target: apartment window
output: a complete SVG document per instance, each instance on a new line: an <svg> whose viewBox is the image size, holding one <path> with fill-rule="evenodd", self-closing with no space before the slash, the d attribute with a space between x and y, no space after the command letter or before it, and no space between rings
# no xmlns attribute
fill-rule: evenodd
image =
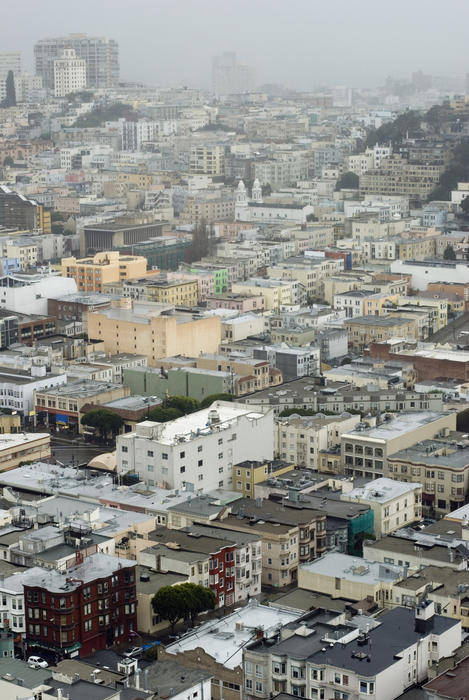
<svg viewBox="0 0 469 700"><path fill-rule="evenodd" d="M168 460L168 453L162 453L161 456L162 460Z"/></svg>
<svg viewBox="0 0 469 700"><path fill-rule="evenodd" d="M181 466L180 469L180 473L184 473L185 471L185 466Z"/></svg>
<svg viewBox="0 0 469 700"><path fill-rule="evenodd" d="M185 456L185 451L181 451L179 456L181 457L179 458L184 458Z"/></svg>
<svg viewBox="0 0 469 700"><path fill-rule="evenodd" d="M122 446L121 451L125 453L129 452L128 451L128 447L126 446Z"/></svg>

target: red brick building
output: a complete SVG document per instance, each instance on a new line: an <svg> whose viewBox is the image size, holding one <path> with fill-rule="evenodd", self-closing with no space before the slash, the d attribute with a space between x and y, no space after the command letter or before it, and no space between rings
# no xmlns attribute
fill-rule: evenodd
<svg viewBox="0 0 469 700"><path fill-rule="evenodd" d="M78 566L63 573L56 570L33 570L24 591L26 623L26 642L28 654L40 653L41 648L51 651L61 657L84 657L115 644L128 644L137 628L136 562L98 553L88 557Z"/></svg>

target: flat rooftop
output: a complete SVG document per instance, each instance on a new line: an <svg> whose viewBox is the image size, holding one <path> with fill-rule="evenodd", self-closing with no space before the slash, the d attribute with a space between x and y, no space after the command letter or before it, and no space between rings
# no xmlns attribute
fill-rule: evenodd
<svg viewBox="0 0 469 700"><path fill-rule="evenodd" d="M299 617L299 612L261 605L256 601L251 599L245 607L238 608L234 612L220 620L212 620L201 625L195 632L188 634L166 648L168 654L181 654L200 647L217 662L222 664L229 669L234 669L242 664L243 648L247 643L255 638L256 630L260 629L264 631L265 636L271 636L278 628L295 620Z"/></svg>
<svg viewBox="0 0 469 700"><path fill-rule="evenodd" d="M423 411L419 412L400 413L392 417L390 421L385 421L377 426L363 429L364 430L354 430L342 435L342 438L357 438L374 439L384 441L394 439L400 435L409 433L447 416L448 414L432 411Z"/></svg>
<svg viewBox="0 0 469 700"><path fill-rule="evenodd" d="M422 686L429 697L447 698L449 700L469 700L469 686L468 682L469 676L469 655L466 658L460 661L457 665L428 682Z"/></svg>
<svg viewBox="0 0 469 700"><path fill-rule="evenodd" d="M464 469L469 466L469 447L465 447L459 448L451 443L438 440L424 440L405 449L393 453L387 458L394 461L413 462L418 462L419 464L450 467L454 469Z"/></svg>
<svg viewBox="0 0 469 700"><path fill-rule="evenodd" d="M72 382L57 387L38 389L38 393L45 393L49 395L55 395L60 397L77 398L88 398L108 391L122 389L122 385L91 380L83 380L81 381Z"/></svg>
<svg viewBox="0 0 469 700"><path fill-rule="evenodd" d="M33 443L41 440L50 439L50 433L5 433L0 435L0 452L7 450L13 450L19 447Z"/></svg>
<svg viewBox="0 0 469 700"><path fill-rule="evenodd" d="M379 563L336 552L328 552L314 561L299 565L300 568L307 572L324 576L339 578L350 581L371 585L382 582L387 582L396 581L403 577L404 573L404 567Z"/></svg>
<svg viewBox="0 0 469 700"><path fill-rule="evenodd" d="M344 500L362 500L379 503L385 503L405 494L409 494L415 490L422 488L423 484L399 481L384 477L381 477L360 488L355 488L351 491L343 495Z"/></svg>
<svg viewBox="0 0 469 700"><path fill-rule="evenodd" d="M237 403L218 401L210 407L162 424L151 421L144 421L136 426L136 432L128 433L121 436L119 440L121 444L126 440L138 437L145 437L149 428L158 428L158 437L150 438L161 444L173 445L190 440L199 435L210 434L213 430L222 431L236 426L238 420L243 417L253 422L264 417L263 413L256 412L243 405ZM215 408L219 419L216 423L210 424L209 415Z"/></svg>
<svg viewBox="0 0 469 700"><path fill-rule="evenodd" d="M136 562L100 553L96 553L87 557L81 565L71 568L67 570L69 577L73 577L73 580L66 581L66 577L57 570L49 569L40 569L37 573L32 569L29 570L28 586L45 587L49 592L56 593L61 593L70 592L79 587L80 583L87 583L96 579L109 576L119 569L135 567Z"/></svg>

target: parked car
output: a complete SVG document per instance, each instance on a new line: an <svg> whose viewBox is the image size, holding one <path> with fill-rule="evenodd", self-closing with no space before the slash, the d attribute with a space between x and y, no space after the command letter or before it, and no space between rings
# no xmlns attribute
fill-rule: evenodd
<svg viewBox="0 0 469 700"><path fill-rule="evenodd" d="M42 658L38 656L30 656L27 661L30 666L34 668L47 668L49 664Z"/></svg>
<svg viewBox="0 0 469 700"><path fill-rule="evenodd" d="M142 655L142 649L139 647L134 647L124 652L123 656L127 658L136 658Z"/></svg>

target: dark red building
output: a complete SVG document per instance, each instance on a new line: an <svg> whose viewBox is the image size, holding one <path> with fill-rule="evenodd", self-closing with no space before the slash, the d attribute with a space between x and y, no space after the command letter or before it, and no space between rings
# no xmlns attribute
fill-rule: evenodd
<svg viewBox="0 0 469 700"><path fill-rule="evenodd" d="M83 657L116 644L128 644L137 628L136 571L136 562L100 553L96 553L84 559L82 564L65 572L37 568L31 569L31 576L24 588L26 623L26 642L28 655L38 653L43 649L51 651L61 658L78 656Z"/></svg>

